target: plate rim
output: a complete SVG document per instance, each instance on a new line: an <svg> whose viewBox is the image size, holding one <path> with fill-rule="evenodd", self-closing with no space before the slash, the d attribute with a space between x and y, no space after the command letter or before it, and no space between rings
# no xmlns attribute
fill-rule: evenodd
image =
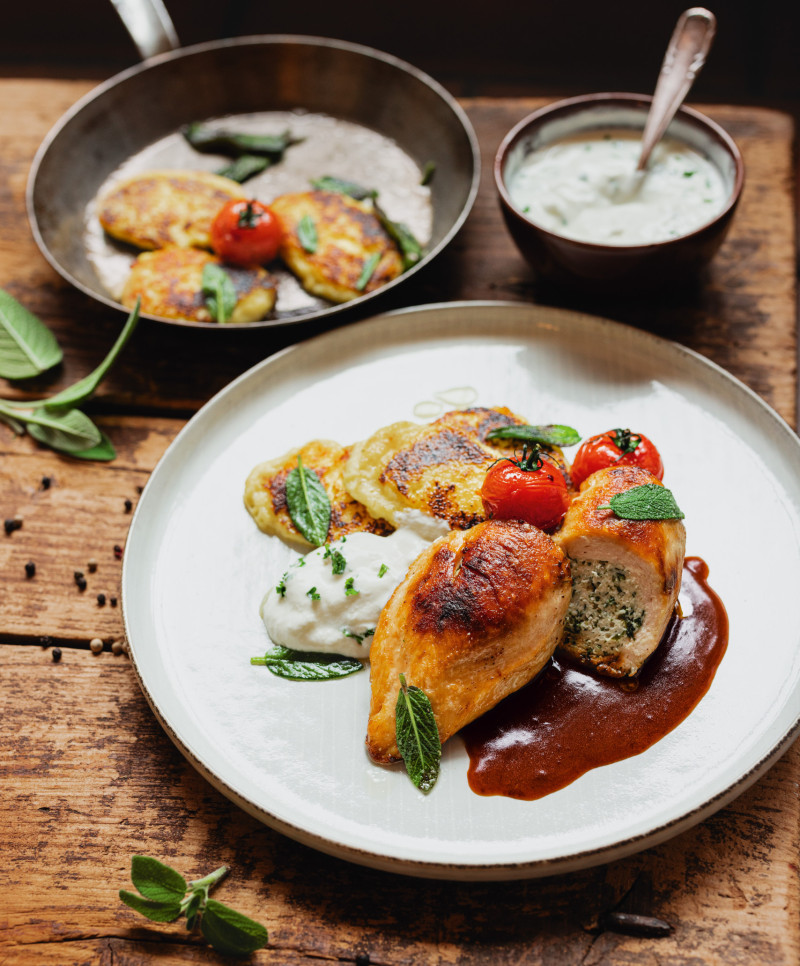
<svg viewBox="0 0 800 966"><path fill-rule="evenodd" d="M241 809L274 830L318 851L356 864L388 872L424 878L472 881L505 881L537 878L576 871L620 859L665 842L714 814L749 788L781 757L800 734L800 711L767 753L740 776L700 804L648 830L613 843L558 856L515 862L446 863L401 857L324 838L273 813L234 788L225 779L214 773L176 730L149 691L131 645L129 657L142 692L161 726L185 758L207 781ZM628 332L634 338L691 358L739 391L781 430L800 452L800 440L786 420L743 381L697 351L643 329L589 313L514 300L461 300L409 306L384 312L314 336L280 350L246 370L211 397L182 427L152 470L134 513L123 556L121 606L127 641L131 642L125 592L126 576L130 571L129 547L148 489L165 459L199 417L261 371L274 365L276 361L303 352L305 348L352 337L352 329L375 328L397 318L457 310L526 311L556 316L564 322L575 316L594 324Z"/></svg>

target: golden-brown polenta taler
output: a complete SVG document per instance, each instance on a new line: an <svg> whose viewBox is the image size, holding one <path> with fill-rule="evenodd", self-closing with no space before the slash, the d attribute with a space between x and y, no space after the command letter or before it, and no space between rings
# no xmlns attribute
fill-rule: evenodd
<svg viewBox="0 0 800 966"><path fill-rule="evenodd" d="M131 309L141 297L141 312L165 318L204 322L218 321L210 313L202 287L203 268L210 263L221 265L220 259L208 252L198 249L171 247L140 254L134 263L121 295L121 303ZM226 322L256 322L268 316L276 302L276 287L272 277L264 268L240 268L225 264L224 269L233 283L237 300L231 316Z"/></svg>
<svg viewBox="0 0 800 966"><path fill-rule="evenodd" d="M259 464L250 472L245 485L244 500L246 508L262 531L276 536L301 549L308 549L311 545L300 533L291 519L286 502L286 479L290 472L297 467L299 454L305 469L316 472L329 497L332 509L328 540L332 541L353 532L362 531L385 535L394 529L385 521L374 517L346 491L342 478L343 467L350 454L350 449L330 440L321 439L309 442L302 446L291 450L282 456Z"/></svg>
<svg viewBox="0 0 800 966"><path fill-rule="evenodd" d="M403 511L414 510L445 520L452 529L466 529L485 519L480 491L488 467L497 459L513 455L522 445L512 441L485 441L490 429L527 422L504 407L490 409L481 407L449 412L428 425L405 422L394 423L379 430L366 440L355 444L344 470L344 485L350 494L364 504L373 516L382 517L396 527L401 525Z"/></svg>
<svg viewBox="0 0 800 966"><path fill-rule="evenodd" d="M229 200L245 198L246 194L237 182L208 172L179 170L153 170L131 177L113 186L98 202L98 217L105 231L113 237L143 249L149 250L172 246L209 248L211 225L217 213Z"/></svg>
<svg viewBox="0 0 800 966"><path fill-rule="evenodd" d="M337 303L346 301L381 287L402 273L403 265L399 251L373 211L371 202L361 202L338 192L316 190L279 196L270 203L270 208L279 216L283 229L280 255L308 292ZM365 268L376 255L377 259L368 278L364 278ZM308 230L316 243L308 247ZM305 234L300 224L304 222L309 227Z"/></svg>

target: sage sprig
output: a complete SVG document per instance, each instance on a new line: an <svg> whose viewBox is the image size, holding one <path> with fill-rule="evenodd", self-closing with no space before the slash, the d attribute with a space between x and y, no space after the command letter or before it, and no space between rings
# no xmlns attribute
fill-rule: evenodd
<svg viewBox="0 0 800 966"><path fill-rule="evenodd" d="M119 889L119 898L128 906L152 921L162 923L173 922L182 915L186 916L187 929L192 930L199 926L200 932L211 946L220 953L237 956L248 955L268 944L268 933L265 927L246 916L209 897L209 892L229 871L228 866L222 866L205 877L187 883L183 876L171 867L151 857L134 855L131 865L131 879L139 894Z"/></svg>
<svg viewBox="0 0 800 966"><path fill-rule="evenodd" d="M320 178L312 179L310 183L317 190L331 191L336 193L345 194L357 200L374 199L378 197L378 192L374 189L366 188L353 182L332 176L327 175Z"/></svg>
<svg viewBox="0 0 800 966"><path fill-rule="evenodd" d="M438 777L441 757L441 743L435 718L429 699L423 690L415 686L407 684L405 676L401 672L399 690L396 705L396 738L398 749L404 761L409 777L415 786L426 793L432 789Z"/></svg>
<svg viewBox="0 0 800 966"><path fill-rule="evenodd" d="M319 245L317 228L313 220L309 214L304 214L297 224L297 235L301 245L305 250L311 254L315 253Z"/></svg>
<svg viewBox="0 0 800 966"><path fill-rule="evenodd" d="M206 305L213 319L218 323L226 323L230 320L237 303L236 291L228 272L215 262L209 262L204 265L202 276L202 291L205 298Z"/></svg>
<svg viewBox="0 0 800 966"><path fill-rule="evenodd" d="M330 680L345 677L364 669L362 662L355 658L321 652L303 652L277 645L261 657L250 658L251 665L265 666L275 675L292 681L311 681ZM354 633L343 636L358 637Z"/></svg>
<svg viewBox="0 0 800 966"><path fill-rule="evenodd" d="M237 157L241 155L265 155L274 161L280 160L288 147L300 141L292 136L288 130L279 134L251 134L218 128L198 122L194 122L182 128L182 135L194 149L204 153L214 153Z"/></svg>
<svg viewBox="0 0 800 966"><path fill-rule="evenodd" d="M646 483L610 497L608 504L601 505L598 509L611 509L621 519L638 520L682 519L686 516L679 508L671 491L660 484Z"/></svg>
<svg viewBox="0 0 800 966"><path fill-rule="evenodd" d="M302 463L302 458L298 455L297 467L288 474L285 487L287 508L293 523L304 537L315 546L320 546L326 542L332 512L330 499L327 492L314 471L306 469Z"/></svg>
<svg viewBox="0 0 800 966"><path fill-rule="evenodd" d="M250 154L244 154L234 159L230 164L214 172L219 175L238 182L243 183L263 171L272 164L269 157Z"/></svg>
<svg viewBox="0 0 800 966"><path fill-rule="evenodd" d="M90 398L121 352L133 333L139 318L139 305L138 300L120 334L104 359L91 373L71 386L50 397L31 401L0 400L0 420L8 425L18 434L26 432L38 442L52 449L80 459L106 461L113 460L117 453L108 437L77 407ZM31 316L39 327L45 328L35 316ZM0 346L0 358L4 357ZM29 320L22 324L29 325Z"/></svg>
<svg viewBox="0 0 800 966"><path fill-rule="evenodd" d="M35 316L6 291L0 289L0 376L9 379L24 379L39 375L61 362L63 354L53 333Z"/></svg>
<svg viewBox="0 0 800 966"><path fill-rule="evenodd" d="M498 440L514 440L535 443L542 445L560 447L574 445L581 441L581 436L573 427L557 424L549 424L545 425L512 425L497 427L489 431L485 437L487 441Z"/></svg>

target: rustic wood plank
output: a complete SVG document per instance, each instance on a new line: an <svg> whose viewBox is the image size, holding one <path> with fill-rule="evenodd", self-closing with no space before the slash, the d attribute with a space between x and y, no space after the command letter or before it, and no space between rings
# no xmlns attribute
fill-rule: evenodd
<svg viewBox="0 0 800 966"><path fill-rule="evenodd" d="M787 908L797 908L797 829L790 812L800 748L796 746L763 780L710 820L664 845L618 863L537 882L482 884L418 880L362 868L313 851L270 830L230 804L189 766L162 732L140 692L127 658L67 648L58 664L44 648L0 645L0 696L4 724L0 764L6 779L3 832L6 843L0 940L4 961L11 963L143 962L153 942L166 961L215 962L213 956L182 944L188 940L180 927L147 924L118 901L117 890L128 886L131 855L152 854L194 878L226 862L234 872L216 891L217 898L263 922L270 931L270 947L253 958L259 963L299 963L318 958L352 962L368 953L371 963L479 964L684 963L695 961L722 966L797 963L800 952L797 932L787 928ZM659 916L675 926L671 937L656 940L590 931L593 923L612 907Z"/></svg>

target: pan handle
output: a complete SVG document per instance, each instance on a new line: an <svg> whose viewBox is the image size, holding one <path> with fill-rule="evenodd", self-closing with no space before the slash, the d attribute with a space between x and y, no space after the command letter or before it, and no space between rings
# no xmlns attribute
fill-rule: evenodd
<svg viewBox="0 0 800 966"><path fill-rule="evenodd" d="M111 0L112 3L143 59L178 48L180 44L175 28L162 0Z"/></svg>

